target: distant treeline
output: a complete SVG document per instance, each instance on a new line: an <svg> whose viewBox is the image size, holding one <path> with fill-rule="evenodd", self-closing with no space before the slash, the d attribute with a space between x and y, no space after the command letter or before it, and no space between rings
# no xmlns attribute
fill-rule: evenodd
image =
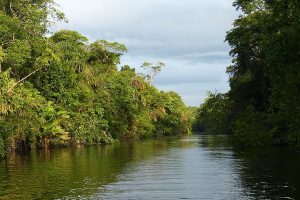
<svg viewBox="0 0 300 200"><path fill-rule="evenodd" d="M235 0L234 5L242 14L235 20L233 29L227 33L226 40L231 46L232 65L227 68L227 72L230 77L229 82L231 88L229 92L224 94L216 93L209 93L205 103L201 105L197 112L197 124L203 128L208 132L218 134L223 134L227 133L232 134L236 144L246 146L277 145L299 145L300 135L300 53L299 49L300 45L300 0L276 0L272 1L262 0Z"/></svg>
<svg viewBox="0 0 300 200"><path fill-rule="evenodd" d="M148 70L148 74L142 75L136 73L134 69L126 65L119 70L120 58L128 50L125 46L119 43L100 40L90 43L87 38L75 31L63 30L51 35L48 30L49 26L55 21L65 19L52 0L24 0L20 1L0 0L0 156L6 155L8 150L27 150L33 148L47 148L52 145L87 144L110 143L120 140L145 137L157 135L166 135L186 133L190 130L191 124L190 118L191 112L186 107L178 94L171 92L163 92L150 85L154 77L163 67L163 63L152 64L144 63L142 67Z"/></svg>

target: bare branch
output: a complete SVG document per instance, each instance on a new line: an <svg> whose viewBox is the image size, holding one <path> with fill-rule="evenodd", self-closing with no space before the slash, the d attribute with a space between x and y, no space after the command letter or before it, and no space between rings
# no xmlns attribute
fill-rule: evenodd
<svg viewBox="0 0 300 200"><path fill-rule="evenodd" d="M19 84L24 81L28 78L33 75L37 72L43 68L40 68L32 72L17 82L7 90L7 93L13 92L11 91Z"/></svg>

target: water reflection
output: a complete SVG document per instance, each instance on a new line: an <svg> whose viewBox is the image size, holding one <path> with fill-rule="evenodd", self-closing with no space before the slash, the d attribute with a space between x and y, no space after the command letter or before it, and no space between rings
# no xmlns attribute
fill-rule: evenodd
<svg viewBox="0 0 300 200"><path fill-rule="evenodd" d="M230 144L228 137L222 136L197 136L161 139L108 146L103 146L75 149L66 149L51 151L34 151L27 155L12 154L7 160L0 161L0 199L278 199L286 197L295 199L300 198L299 193L300 164L299 153L288 149L263 149L241 150L234 149Z"/></svg>
<svg viewBox="0 0 300 200"><path fill-rule="evenodd" d="M286 148L270 148L268 149L253 149L245 151L235 151L235 157L241 160L242 167L240 167L239 172L242 178L243 186L248 192L251 196L262 199L299 199L300 195L299 191L300 187L300 156L299 152Z"/></svg>

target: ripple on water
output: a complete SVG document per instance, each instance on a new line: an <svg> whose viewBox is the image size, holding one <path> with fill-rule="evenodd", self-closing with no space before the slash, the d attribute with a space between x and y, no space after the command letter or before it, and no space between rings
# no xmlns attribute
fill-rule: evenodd
<svg viewBox="0 0 300 200"><path fill-rule="evenodd" d="M300 199L299 188L300 167L299 154L283 149L279 151L275 149L239 150L232 148L225 136L191 136L178 139L166 139L150 140L128 144L121 144L103 147L94 147L78 149L68 149L42 152L44 151L33 152L27 156L13 155L6 161L0 161L0 199L141 199L280 199Z"/></svg>

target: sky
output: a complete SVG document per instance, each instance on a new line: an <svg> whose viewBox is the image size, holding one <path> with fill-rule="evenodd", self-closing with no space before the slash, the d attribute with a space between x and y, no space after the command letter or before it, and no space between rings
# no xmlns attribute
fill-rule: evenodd
<svg viewBox="0 0 300 200"><path fill-rule="evenodd" d="M140 72L140 66L145 61L154 63L158 61L164 62L166 66L154 81L154 85L160 89L166 91L174 91L180 94L187 105L194 106L199 106L204 100L208 91L227 92L229 88L228 81L228 76L225 72L227 66L231 64L231 59L228 53L230 49L228 45L224 40L227 31L231 30L234 19L239 15L232 6L233 0L186 0L184 1L174 0L66 0L55 0L65 14L69 23L59 23L54 26L52 30L67 29L75 30L86 36L92 41L99 39L105 39L109 41L115 41L125 44L130 51L122 57L122 65L127 64L135 68Z"/></svg>

